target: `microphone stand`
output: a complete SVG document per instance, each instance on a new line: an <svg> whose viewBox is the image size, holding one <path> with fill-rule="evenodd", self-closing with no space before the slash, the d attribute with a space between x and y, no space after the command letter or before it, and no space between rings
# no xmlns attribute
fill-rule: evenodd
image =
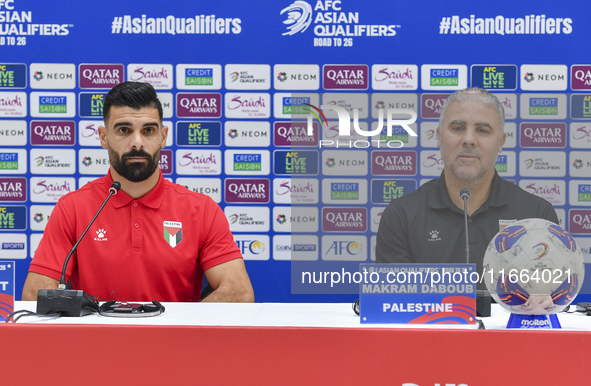
<svg viewBox="0 0 591 386"><path fill-rule="evenodd" d="M59 314L62 316L84 316L100 309L96 300L92 298L82 290L68 290L65 283L66 269L71 256L109 199L118 192L121 186L120 182L114 182L109 189L109 194L74 246L72 248L66 258L63 267L59 285L56 290L42 289L38 290L37 307L37 313L45 315L48 314Z"/></svg>

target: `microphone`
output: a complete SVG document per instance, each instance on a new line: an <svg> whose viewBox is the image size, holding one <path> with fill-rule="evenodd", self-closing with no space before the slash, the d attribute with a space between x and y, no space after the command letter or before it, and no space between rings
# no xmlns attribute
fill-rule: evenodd
<svg viewBox="0 0 591 386"><path fill-rule="evenodd" d="M477 316L486 317L490 316L491 312L491 297L489 292L485 290L476 290L476 308ZM468 265L470 263L469 254L468 224L467 203L470 196L470 192L467 188L463 188L460 193L460 197L464 202L464 215L465 225L466 247L466 261Z"/></svg>
<svg viewBox="0 0 591 386"><path fill-rule="evenodd" d="M121 186L120 182L116 181L109 187L109 194L76 243L72 248L66 258L63 267L58 288L54 290L42 289L38 290L37 309L37 314L52 314L57 313L63 316L83 316L99 310L98 302L81 290L67 290L65 281L66 275L66 269L71 256L110 198L120 190Z"/></svg>
<svg viewBox="0 0 591 386"><path fill-rule="evenodd" d="M470 194L469 190L467 188L463 188L460 193L460 197L464 202L464 215L465 225L466 247L466 263L469 264L469 249L468 228L468 223L467 206L467 202L469 198Z"/></svg>

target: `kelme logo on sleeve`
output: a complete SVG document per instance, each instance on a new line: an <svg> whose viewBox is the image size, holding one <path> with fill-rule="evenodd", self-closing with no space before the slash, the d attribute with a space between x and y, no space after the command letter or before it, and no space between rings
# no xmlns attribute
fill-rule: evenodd
<svg viewBox="0 0 591 386"><path fill-rule="evenodd" d="M163 224L164 238L167 243L173 248L177 246L182 240L182 223L169 221L164 221Z"/></svg>

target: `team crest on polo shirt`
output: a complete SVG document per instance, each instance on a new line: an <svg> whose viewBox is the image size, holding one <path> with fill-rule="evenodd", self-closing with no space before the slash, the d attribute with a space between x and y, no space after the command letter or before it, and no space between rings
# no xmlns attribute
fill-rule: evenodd
<svg viewBox="0 0 591 386"><path fill-rule="evenodd" d="M506 227L518 221L516 219L510 220L499 219L499 231L500 231Z"/></svg>
<svg viewBox="0 0 591 386"><path fill-rule="evenodd" d="M182 223L178 222L168 221L164 221L163 225L164 237L165 241L173 248L177 246L182 240Z"/></svg>

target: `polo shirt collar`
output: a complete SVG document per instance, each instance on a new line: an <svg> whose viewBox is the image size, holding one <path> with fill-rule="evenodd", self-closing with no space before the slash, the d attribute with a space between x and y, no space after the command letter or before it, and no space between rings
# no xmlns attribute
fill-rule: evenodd
<svg viewBox="0 0 591 386"><path fill-rule="evenodd" d="M160 168L158 168L159 178L156 186L145 195L137 200L138 201L146 206L154 209L159 208L163 200L165 186L165 182ZM116 208L120 208L135 200L121 189L119 192L110 199L111 204ZM109 171L106 176L108 187L114 182Z"/></svg>
<svg viewBox="0 0 591 386"><path fill-rule="evenodd" d="M429 206L435 209L452 208L456 207L449 196L445 182L444 172L442 171L441 176L435 182L435 186L431 193L429 200ZM507 191L502 179L495 169L493 178L491 183L492 185L491 193L484 205L493 206L502 206L508 203L507 195Z"/></svg>

